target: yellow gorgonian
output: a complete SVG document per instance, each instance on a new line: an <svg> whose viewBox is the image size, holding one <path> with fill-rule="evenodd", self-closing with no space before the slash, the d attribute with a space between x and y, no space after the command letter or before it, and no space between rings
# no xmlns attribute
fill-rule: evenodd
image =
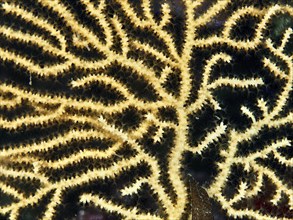
<svg viewBox="0 0 293 220"><path fill-rule="evenodd" d="M119 219L192 219L192 210L196 210L191 203L188 174L200 181L197 171L207 159L211 161L206 169L210 176L201 182L214 202L219 204L227 216L239 219L292 219L293 196L292 183L292 124L293 120L292 103L292 34L293 6L288 4L263 1L199 0L163 0L157 1L95 0L1 0L0 12L0 215L6 219L69 219L68 212L77 213L77 209L89 205L94 206ZM277 25L280 20L286 21L284 25Z"/></svg>

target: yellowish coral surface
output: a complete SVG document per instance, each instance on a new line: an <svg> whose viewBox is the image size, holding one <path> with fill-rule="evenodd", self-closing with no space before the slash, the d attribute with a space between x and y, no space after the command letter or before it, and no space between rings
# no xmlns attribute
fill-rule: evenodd
<svg viewBox="0 0 293 220"><path fill-rule="evenodd" d="M127 0L103 1L79 0L82 9L100 30L93 30L79 18L71 7L60 0L35 0L36 7L16 1L3 1L0 7L2 15L16 17L33 28L28 30L2 22L0 28L1 39L35 47L58 61L44 64L27 54L25 49L12 49L8 46L0 46L0 62L12 64L21 70L16 74L23 75L29 79L25 85L0 78L0 107L9 113L23 106L29 106L30 110L9 118L6 113L0 114L0 128L8 134L65 123L68 129L52 131L49 136L33 138L27 137L17 142L8 141L0 146L0 192L11 199L0 206L0 213L12 220L20 218L21 211L28 207L33 207L48 198L39 219L54 219L63 202L63 196L74 188L86 186L96 181L114 180L120 175L143 165L147 168L147 175L137 176L118 190L122 198L138 194L142 187L147 185L158 204L158 212L144 210L139 206L124 204L97 191L81 191L78 202L92 204L108 212L117 214L124 219L180 219L189 214L189 199L184 170L184 155L189 152L195 155L203 155L212 145L218 146L220 159L216 163L216 173L209 185L205 186L210 197L217 201L228 216L237 218L246 217L260 220L278 219L278 215L256 209L240 203L256 196L264 190L264 179L272 184L273 194L270 203L277 206L286 197L286 207L293 212L293 195L292 184L278 175L277 171L258 161L272 155L276 162L289 169L293 164L292 159L281 151L292 147L289 134L278 136L263 144L261 149L242 155L238 154L238 148L244 141L252 144L262 132L293 125L293 109L285 110L291 98L293 71L292 54L285 53L285 48L292 37L292 28L285 29L279 45L264 34L273 18L281 14L293 17L293 7L283 4L268 5L263 7L245 6L233 9L223 22L220 33L203 37L198 33L232 5L230 0L217 0L205 10L198 13L205 1L182 0L181 5L184 11L183 41L178 49L175 37L167 27L172 24L172 1L160 1L160 17L155 17L150 0L141 0L140 11ZM262 75L257 73L251 77L232 75L213 76L216 67L220 64L230 65L233 61L233 53L226 50L212 50L208 58L204 60L200 74L190 67L190 63L194 56L194 51L221 46L246 53L262 47L272 56L261 57L262 66L271 77L280 80L282 88L272 104L264 97L257 97L256 110L247 105L242 105L239 113L248 119L249 125L241 130L222 120L210 129L193 145L189 139L189 117L202 111L206 105L214 111L221 111L225 108L214 92L224 88L244 91L257 90L267 85ZM67 74L71 76L67 84L68 91L84 91L97 84L116 92L122 99L108 103L90 96L68 95L51 87L42 91L36 89L37 81L57 80ZM107 72L114 65L132 71L131 77L140 78L151 87L157 97L154 101L139 97L126 82ZM161 143L167 130L171 130L174 134L173 143L166 154L165 171L156 155L147 150L141 141L152 128L150 135L154 143ZM129 107L142 114L141 119L134 128L125 129L115 122L112 116L121 114ZM244 171L254 176L253 182L242 178L235 187L235 193L229 197L223 195L234 166L242 167ZM240 21L249 17L257 19L252 39L236 39L232 33ZM178 95L169 91L165 85L171 75L177 71L180 79ZM164 46L158 46L150 40L142 40L131 34L131 28L152 34ZM176 121L161 120L160 108L172 108L178 117ZM130 56L139 51L152 57L162 66L159 71L144 61L144 56ZM98 139L108 143L106 149L86 146L91 139ZM86 59L78 51L97 51L102 54L95 59ZM18 182L30 183L35 188L28 193ZM109 1L119 6L119 12L109 13ZM96 161L97 166L78 169L86 161ZM194 91L194 74L200 75L198 90ZM70 168L78 170L68 177L63 173ZM35 12L41 8L51 13L47 16ZM132 153L128 156L122 153L126 145ZM58 29L60 23L69 28L68 32ZM76 142L84 147L80 148L67 147ZM221 138L225 138L225 145L216 145ZM196 92L198 96L190 101L190 96ZM162 181L162 175L167 176L168 182ZM73 73L81 69L83 74ZM60 178L51 177L60 173ZM62 151L61 156L53 156Z"/></svg>

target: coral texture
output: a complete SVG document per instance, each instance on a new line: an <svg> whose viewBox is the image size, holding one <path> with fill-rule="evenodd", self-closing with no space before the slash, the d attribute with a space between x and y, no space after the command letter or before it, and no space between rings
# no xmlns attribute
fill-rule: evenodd
<svg viewBox="0 0 293 220"><path fill-rule="evenodd" d="M293 6L283 1L181 0L93 0L2 0L0 7L0 216L5 219L72 219L82 207L95 206L112 219L189 219L196 205L189 189L188 174L203 186L214 203L221 207L227 218L268 220L273 219L293 219L292 164L292 124L293 120L292 101L293 58L292 47Z"/></svg>

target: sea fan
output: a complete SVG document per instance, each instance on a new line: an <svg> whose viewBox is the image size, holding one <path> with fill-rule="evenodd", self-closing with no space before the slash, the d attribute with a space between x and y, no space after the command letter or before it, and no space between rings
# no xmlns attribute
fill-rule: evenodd
<svg viewBox="0 0 293 220"><path fill-rule="evenodd" d="M191 216L195 219L206 219L204 212L211 212L206 204L207 196L196 182L197 181L205 188L208 194L231 218L272 219L289 219L293 217L292 162L292 83L293 74L292 51L292 32L293 6L280 2L273 4L259 1L149 0L132 1L122 0L21 0L17 1L3 0L0 8L0 214L6 219L71 219L85 206L95 206L105 215L121 219L186 219ZM276 25L281 19L287 20L282 26Z"/></svg>

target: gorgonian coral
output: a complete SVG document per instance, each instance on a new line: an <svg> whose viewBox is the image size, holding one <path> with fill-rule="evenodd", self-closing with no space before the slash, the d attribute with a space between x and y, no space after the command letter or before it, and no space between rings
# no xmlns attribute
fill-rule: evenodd
<svg viewBox="0 0 293 220"><path fill-rule="evenodd" d="M190 214L191 207L187 177L188 172L198 180L197 169L208 160L208 177L202 181L208 193L230 217L262 219L291 219L293 202L292 179L292 153L290 153L293 115L292 110L292 28L293 7L280 1L273 4L265 2L221 0L217 1L167 0L163 1L91 0L25 0L17 1L3 0L0 9L0 141L0 212L3 217L18 219L33 212L34 219L68 219L66 208L77 209L86 203L93 204L113 216L126 219L186 219ZM280 19L287 20L282 27L276 25Z"/></svg>

